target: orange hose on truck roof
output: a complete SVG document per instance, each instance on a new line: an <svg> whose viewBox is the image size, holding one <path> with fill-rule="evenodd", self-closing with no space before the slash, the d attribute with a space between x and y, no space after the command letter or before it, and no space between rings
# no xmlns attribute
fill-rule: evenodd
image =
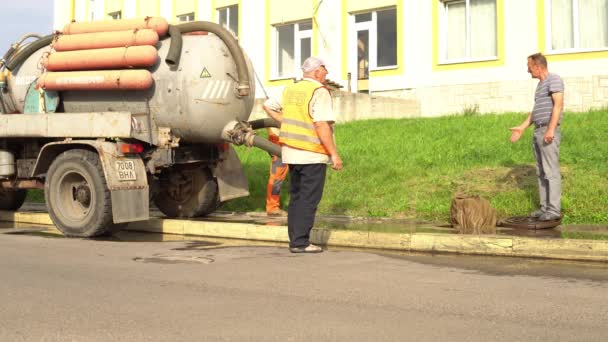
<svg viewBox="0 0 608 342"><path fill-rule="evenodd" d="M52 53L44 57L43 62L44 67L49 71L65 71L82 70L113 69L147 67L154 65L158 59L158 54L156 48L149 46L134 46L132 47L113 48L59 52Z"/></svg>
<svg viewBox="0 0 608 342"><path fill-rule="evenodd" d="M137 90L148 89L153 83L153 79L151 73L147 70L102 70L98 71L79 71L57 72L47 72L41 75L36 85L46 90L55 90L59 91L70 90L109 90L120 89Z"/></svg>
<svg viewBox="0 0 608 342"><path fill-rule="evenodd" d="M120 47L140 46L147 45L156 46L159 40L159 36L157 32L151 29L140 29L136 30L132 30L108 32L100 32L76 34L57 34L52 45L55 51L68 51L92 49Z"/></svg>
<svg viewBox="0 0 608 342"><path fill-rule="evenodd" d="M69 35L74 34L98 32L103 32L120 31L138 29L152 29L157 32L160 37L164 36L168 30L168 23L163 17L148 17L144 18L129 19L117 20L108 20L85 22L74 22L67 24L64 28L63 33Z"/></svg>

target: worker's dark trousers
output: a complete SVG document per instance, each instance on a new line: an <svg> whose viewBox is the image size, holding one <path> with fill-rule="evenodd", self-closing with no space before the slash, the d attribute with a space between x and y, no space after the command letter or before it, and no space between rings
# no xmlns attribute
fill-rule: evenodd
<svg viewBox="0 0 608 342"><path fill-rule="evenodd" d="M327 166L326 164L289 164L290 186L290 200L288 210L288 231L290 243L290 247L304 247L309 245L310 232L313 227L318 204L322 198Z"/></svg>

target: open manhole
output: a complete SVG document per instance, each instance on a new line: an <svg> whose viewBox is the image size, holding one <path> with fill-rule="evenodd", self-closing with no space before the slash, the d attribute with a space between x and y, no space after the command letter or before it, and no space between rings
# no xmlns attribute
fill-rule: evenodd
<svg viewBox="0 0 608 342"><path fill-rule="evenodd" d="M548 229L555 228L561 224L561 218L556 220L545 221L541 221L536 218L531 217L527 216L513 216L515 217L510 217L503 220L498 223L497 226L504 227L519 229L527 229L531 230Z"/></svg>

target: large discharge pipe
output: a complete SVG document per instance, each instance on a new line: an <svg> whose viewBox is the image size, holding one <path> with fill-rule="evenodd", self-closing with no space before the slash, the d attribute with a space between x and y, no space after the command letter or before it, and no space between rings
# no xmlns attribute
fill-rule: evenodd
<svg viewBox="0 0 608 342"><path fill-rule="evenodd" d="M249 77L248 69L244 55L237 41L232 34L220 25L212 22L197 21L178 25L173 28L169 26L169 32L171 36L171 44L165 60L170 66L178 65L181 54L182 46L182 39L181 34L202 31L213 33L219 37L226 45L234 59L236 64L238 76L238 90L239 96L248 96L250 92Z"/></svg>

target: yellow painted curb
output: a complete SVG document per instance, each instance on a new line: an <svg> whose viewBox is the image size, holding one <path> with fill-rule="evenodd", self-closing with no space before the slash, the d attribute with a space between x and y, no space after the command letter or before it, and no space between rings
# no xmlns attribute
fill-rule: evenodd
<svg viewBox="0 0 608 342"><path fill-rule="evenodd" d="M13 222L17 222L37 224L48 225L54 225L47 213L23 212L0 211L0 221Z"/></svg>
<svg viewBox="0 0 608 342"><path fill-rule="evenodd" d="M311 233L311 242L322 245L423 252L450 253L549 258L553 259L584 260L608 262L608 241L599 240L553 239L500 236L489 236L419 233L388 233L315 228ZM231 222L223 222L200 220L186 220L153 218L147 221L131 222L124 230L169 234L227 238L288 243L287 226ZM0 211L0 221L52 225L49 215L45 213Z"/></svg>
<svg viewBox="0 0 608 342"><path fill-rule="evenodd" d="M519 238L513 238L514 243L513 248L514 255L530 257L540 257L564 259L608 261L608 241L585 240L573 239L541 239Z"/></svg>
<svg viewBox="0 0 608 342"><path fill-rule="evenodd" d="M438 234L425 233L425 234L412 234L410 249L413 251L436 252L445 252L466 253L473 250L477 254L504 255L513 255L513 238L509 237L489 236L466 235Z"/></svg>

